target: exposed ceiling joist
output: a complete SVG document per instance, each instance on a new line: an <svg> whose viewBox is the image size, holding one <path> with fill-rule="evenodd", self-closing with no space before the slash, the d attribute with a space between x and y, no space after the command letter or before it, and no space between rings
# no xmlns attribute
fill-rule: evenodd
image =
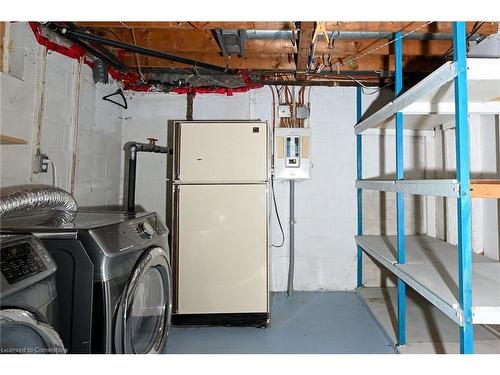
<svg viewBox="0 0 500 375"><path fill-rule="evenodd" d="M202 52L209 52L220 53L220 49L213 35L207 31L195 31L191 30L180 32L172 30L162 30L155 32L143 29L134 30L136 41L139 45L165 52L174 53L181 51L187 51L195 53ZM391 53L392 45L382 46L388 42L384 40L335 40L333 48L328 48L327 42L323 39L319 39L316 46L316 53L332 53L343 57L383 46L373 52L373 54L386 55ZM276 53L288 54L297 52L297 46L293 44L291 40L251 40L246 40L245 47L246 54L260 54L264 51L269 54ZM441 55L451 46L452 42L443 40L422 41L418 40L403 40L403 55ZM133 39L129 30L119 30L116 36L106 31L100 31L95 33L112 39L117 39L133 45Z"/></svg>
<svg viewBox="0 0 500 375"><path fill-rule="evenodd" d="M297 56L296 69L296 80L303 80L307 71L309 63L310 49L313 36L315 28L315 22L301 22L300 31L301 31L299 40Z"/></svg>
<svg viewBox="0 0 500 375"><path fill-rule="evenodd" d="M196 29L200 30L223 29L246 29L287 30L292 30L294 26L293 22L289 21L256 22L174 22L106 22L108 21L101 22L98 21L94 22L78 22L78 25L93 28L99 27L114 28L131 28L167 29L188 30Z"/></svg>
<svg viewBox="0 0 500 375"><path fill-rule="evenodd" d="M266 70L279 72L288 71L296 72L296 67L293 55L284 55L280 54L270 55L248 55L244 57L233 56L229 59L218 55L206 54L186 54L178 53L179 56L188 56L196 60L221 66L226 66L231 69L260 70ZM325 61L320 61L326 65L323 71L367 71L378 72L382 71L387 72L393 71L394 56L378 55L367 56L363 58L352 62L349 60L340 61L333 58L328 59L327 55L317 58L317 60L325 57ZM404 56L403 59L405 72L430 72L442 64L444 60L440 57L412 56ZM187 68L190 66L187 65L152 57L140 56L140 65L144 68ZM135 57L132 53L124 53L124 63L132 67L137 67Z"/></svg>
<svg viewBox="0 0 500 375"><path fill-rule="evenodd" d="M273 55L247 55L243 57L233 56L229 58L215 54L193 53L184 53L178 52L177 56L188 56L192 59L203 62L233 69L258 70L263 70L270 69L280 71L284 70L286 71L295 70L295 63L292 55L275 54ZM185 68L189 67L188 65L146 56L139 57L141 67L166 68ZM126 53L124 56L124 62L132 67L137 66L134 54Z"/></svg>
<svg viewBox="0 0 500 375"><path fill-rule="evenodd" d="M294 74L295 82L310 83L313 78L316 85L322 81L330 85L335 80L347 85L346 75L363 76L360 81L372 84L390 81L394 67L394 47L390 40L393 34L399 31L408 37L403 40L403 57L404 71L409 79L433 71L445 61L445 53L451 50L452 22L414 22L324 22L325 28L313 44L313 35L318 22L267 22L115 22L77 22L78 27L85 26L88 33L119 42L105 45L126 65L137 72L138 66L149 73L148 77L153 77L161 71L165 71L169 74L191 74L193 66L214 66L220 71L240 76L239 70L246 70L247 76L257 77L266 75L270 79L282 79L284 73ZM475 34L469 39L472 43L498 31L498 23L486 22L467 22L467 31ZM216 36L217 31L230 36L240 35L240 41L235 49L227 50L225 57L221 51L221 45ZM55 23L71 30L72 23ZM325 30L328 37L334 39L329 45L323 35ZM321 73L327 73L329 77L323 77ZM236 46L231 39L229 45ZM149 52L142 54L145 48ZM87 35L79 36L84 39ZM167 56L178 57L172 59Z"/></svg>
<svg viewBox="0 0 500 375"><path fill-rule="evenodd" d="M118 29L131 27L136 28L161 29L189 30L234 29L250 29L273 30L294 30L294 22L290 21L276 22L179 22L120 22L116 21L110 22L104 22L78 22L78 25L93 28L99 27L114 28ZM416 22L397 21L393 22L352 22L333 21L325 23L327 30L348 31L374 31L387 32L410 31L426 23L422 21ZM452 32L452 22L447 22L437 21L420 29L423 32ZM492 34L498 32L498 22L485 22L478 32L486 34ZM467 22L467 32L470 32L474 26L474 22Z"/></svg>

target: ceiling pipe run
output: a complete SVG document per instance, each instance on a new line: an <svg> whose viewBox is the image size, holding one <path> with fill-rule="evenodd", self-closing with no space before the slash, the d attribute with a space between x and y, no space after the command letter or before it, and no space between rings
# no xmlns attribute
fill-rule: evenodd
<svg viewBox="0 0 500 375"><path fill-rule="evenodd" d="M48 23L46 26L66 37L79 40L80 42L85 41L93 43L96 43L122 49L132 52L144 55L181 63L194 66L192 67L200 67L223 73L233 73L233 69L229 69L220 66L198 61L191 59L174 55L168 53L128 44L120 41L105 38L97 35L58 26L58 25Z"/></svg>
<svg viewBox="0 0 500 375"><path fill-rule="evenodd" d="M383 39L393 39L395 33L391 32L358 31L332 31L328 33L329 38L332 38L336 40L343 39L349 40L364 39L380 40ZM283 30L246 30L246 39L259 40L278 40L276 39L289 40L294 38L298 39L301 31ZM434 33L415 32L407 35L403 39L410 40L453 40L453 34L440 32ZM486 38L484 35L474 34L468 40L479 42ZM317 37L324 38L321 34Z"/></svg>

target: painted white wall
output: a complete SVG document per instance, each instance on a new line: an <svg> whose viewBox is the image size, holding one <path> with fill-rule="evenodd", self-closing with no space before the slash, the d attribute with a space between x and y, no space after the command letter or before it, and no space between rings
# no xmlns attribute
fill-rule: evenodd
<svg viewBox="0 0 500 375"><path fill-rule="evenodd" d="M356 193L354 184L356 173L356 154L353 127L356 121L356 88L329 88L313 87L311 94L312 160L314 165L311 180L296 183L296 270L294 286L298 290L354 290L356 279L356 249L354 238L356 231ZM129 93L129 109L124 114L122 143L129 141L145 141L147 137L157 137L160 144L166 144L167 120L184 119L186 115L186 99L184 95L156 93ZM272 96L269 88L265 87L232 96L212 95L197 95L194 100L194 120L240 120L259 119L271 122L272 110ZM165 188L166 168L164 155L141 155L138 159L137 180L137 204L148 210L158 211L165 218ZM364 168L366 177L395 174L394 149L394 137L390 135L382 137L374 134L364 137L365 159ZM271 248L272 275L272 290L282 291L286 289L288 265L288 183L276 181L275 185L278 208L283 224L286 237L283 248ZM365 194L365 234L395 233L395 207L394 198L388 194L382 199L379 193ZM406 169L408 176L418 177L424 173L425 159L425 139L410 133L405 138ZM423 208L423 201L409 197L407 201L407 219L408 233L419 233L425 230ZM370 285L378 285L386 280L378 268L365 259L365 281ZM271 229L273 243L279 243L282 238L273 212ZM367 109L376 99L376 94L364 97L364 105ZM383 163L378 162L380 153L384 154ZM383 225L379 216L386 216Z"/></svg>
<svg viewBox="0 0 500 375"><path fill-rule="evenodd" d="M480 128L481 146L480 150L481 166L481 178L489 179L487 178L500 179L500 115L481 115L479 120L480 124ZM500 205L498 200L488 199L481 199L483 212L482 213L482 228L484 251L485 255L496 260L500 260Z"/></svg>
<svg viewBox="0 0 500 375"><path fill-rule="evenodd" d="M94 85L89 67L37 45L27 23L14 23L7 28L6 73L0 73L0 133L26 139L27 145L3 145L0 149L1 187L30 183L51 183L51 174L34 174L32 163L39 135L41 149L57 164L59 174L58 185L68 191L72 190L73 151L76 157L74 193L80 205L97 208L120 205L123 195L123 144L130 140L145 141L147 137L157 137L161 145L166 143L167 120L186 118L186 99L184 95L156 93L129 94L130 110L123 111L114 104L102 101L102 96L116 90L116 84ZM295 287L300 290L347 290L354 289L356 256L354 238L356 229L355 168L355 139L352 129L355 122L355 88L324 88L314 87L311 94L312 159L314 164L311 180L296 184L296 268ZM454 176L454 129L446 124L443 131L437 131L435 137L425 137L413 132L405 132L405 172L407 178L442 178ZM229 97L218 95L197 95L194 101L194 119L201 120L263 119L270 122L272 97L268 87ZM406 234L425 233L456 243L456 211L454 199L424 198L406 195ZM474 178L500 178L499 116L471 116L471 167ZM146 210L157 211L165 219L166 168L164 155L151 154L138 159L137 202ZM498 233L500 210L497 200L473 200L473 249L495 259L500 259L500 237ZM364 158L364 178L387 178L395 175L394 136L389 132L384 136L368 132L363 138ZM395 194L365 191L363 195L364 234L396 234ZM272 248L272 290L285 290L288 265L288 244L286 240L283 248ZM366 257L364 277L367 286L391 283L386 273ZM288 234L288 183L276 182L276 195L284 230ZM470 51L476 53L497 53L498 35ZM364 109L371 108L377 100L378 95L363 95ZM272 235L274 244L280 242L280 233L273 214Z"/></svg>
<svg viewBox="0 0 500 375"><path fill-rule="evenodd" d="M157 138L159 145L167 145L167 120L185 118L186 112L186 99L185 95L152 93L147 94L127 94L129 109L123 112L123 122L122 145L130 141L147 142L147 138ZM137 160L136 189L136 205L147 211L156 211L165 222L166 214L166 158L164 154L146 153L148 154L139 153ZM123 187L123 164L122 162L121 182ZM122 198L125 192L122 190Z"/></svg>
<svg viewBox="0 0 500 375"><path fill-rule="evenodd" d="M102 96L116 90L116 84L104 85L94 85L90 68L60 54L46 51L45 47L38 45L27 22L8 24L6 36L6 71L0 74L0 133L21 138L27 141L27 145L2 145L0 149L1 169L0 187L5 187L32 183L52 184L52 172L41 174L33 173L33 158L38 147L56 164L58 175L57 186L72 192L73 153L76 149L76 167L73 192L80 206L116 205L120 203L121 135L121 109L115 105L101 100Z"/></svg>
<svg viewBox="0 0 500 375"><path fill-rule="evenodd" d="M484 179L500 177L500 156L499 151L500 140L498 120L498 116L492 115L483 115L469 114L470 161L471 178ZM481 253L494 259L500 260L500 240L498 226L500 215L497 200L473 198L471 212L472 234L472 248L474 252ZM433 154L434 171L431 176L432 168L428 168L430 178L456 178L456 155L454 122L442 125L435 133ZM428 210L427 220L435 223L436 237L457 245L457 222L456 199L450 198L433 198L434 206L428 205L433 211Z"/></svg>

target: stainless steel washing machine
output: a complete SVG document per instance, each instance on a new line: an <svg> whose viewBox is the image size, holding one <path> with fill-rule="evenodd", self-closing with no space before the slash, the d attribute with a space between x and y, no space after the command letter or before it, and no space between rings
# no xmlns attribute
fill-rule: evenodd
<svg viewBox="0 0 500 375"><path fill-rule="evenodd" d="M69 218L56 212L50 212L2 220L2 228L14 231L29 231L41 239L58 266L57 277L58 292L61 309L61 321L60 334L70 353L158 353L163 352L170 325L172 298L170 255L167 241L168 231L156 213L129 214L118 212L77 212L75 216Z"/></svg>
<svg viewBox="0 0 500 375"><path fill-rule="evenodd" d="M61 354L65 353L64 345L55 329L57 322L57 295L55 283L56 264L40 241L32 236L0 235L1 268L0 299L0 353L7 354Z"/></svg>

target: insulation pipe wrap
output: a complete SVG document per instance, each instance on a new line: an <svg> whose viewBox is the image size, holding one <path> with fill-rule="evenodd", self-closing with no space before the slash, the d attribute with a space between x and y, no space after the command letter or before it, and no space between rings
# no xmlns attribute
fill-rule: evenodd
<svg viewBox="0 0 500 375"><path fill-rule="evenodd" d="M5 218L28 211L46 208L50 208L65 211L77 211L77 204L72 195L61 189L47 185L29 185L21 187L14 191L6 191L0 193L0 218Z"/></svg>

